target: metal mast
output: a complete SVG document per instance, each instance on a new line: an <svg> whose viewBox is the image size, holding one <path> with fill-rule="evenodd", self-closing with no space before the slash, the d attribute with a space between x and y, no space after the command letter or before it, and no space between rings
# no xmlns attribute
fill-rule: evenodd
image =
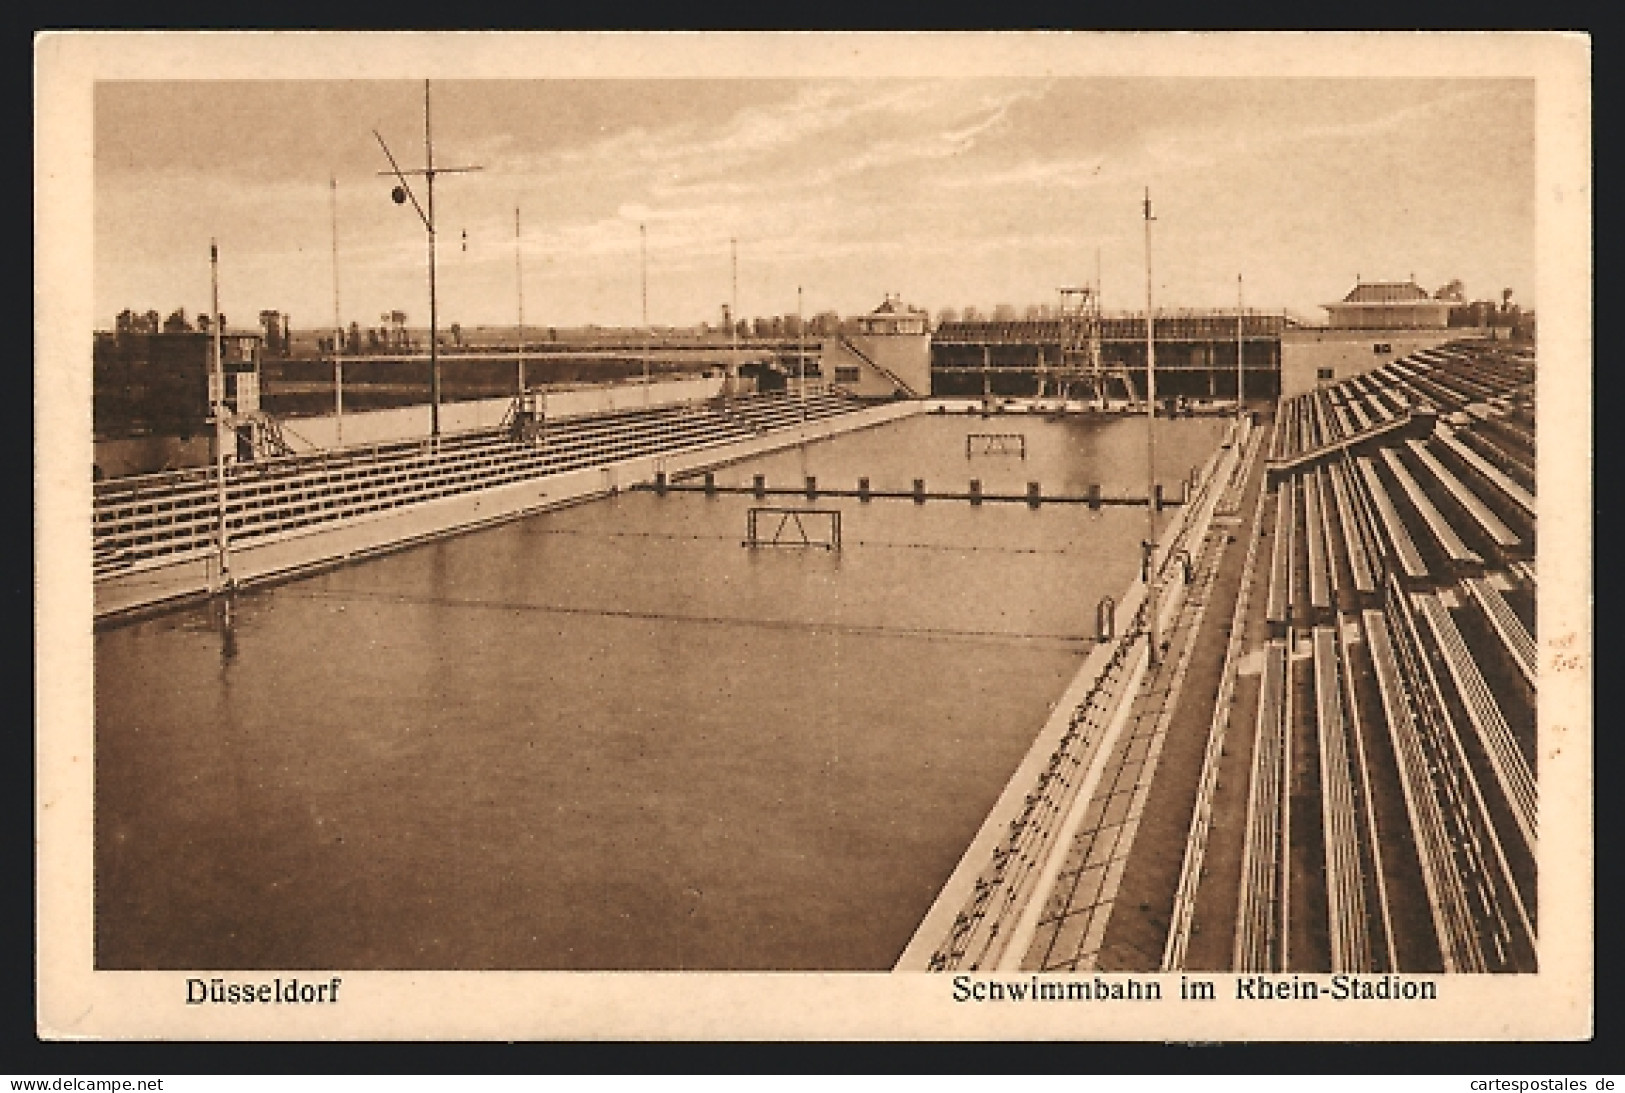
<svg viewBox="0 0 1625 1093"><path fill-rule="evenodd" d="M330 199L334 313L335 442L342 447L343 398L342 385L342 349L344 338L340 308L339 273L337 231L336 194L336 177L330 177Z"/></svg>
<svg viewBox="0 0 1625 1093"><path fill-rule="evenodd" d="M1096 246L1096 276L1090 314L1090 368L1097 378L1097 390L1100 394L1102 405L1104 405L1104 379L1099 377L1101 367L1100 338L1101 334L1102 284L1102 269L1101 248Z"/></svg>
<svg viewBox="0 0 1625 1093"><path fill-rule="evenodd" d="M805 349L805 332L803 315L802 292L802 287L798 285L797 292L798 365L798 373L800 393L799 395L802 421L806 422Z"/></svg>
<svg viewBox="0 0 1625 1093"><path fill-rule="evenodd" d="M424 126L426 165L422 170L402 171L381 136L374 129L374 134L390 162L392 171L378 173L382 175L394 175L400 184L391 195L396 204L403 204L410 199L427 231L430 307L431 419L431 435L439 437L439 412L441 381L438 354L438 333L436 275L437 241L434 207L434 181L437 174L467 173L482 170L479 166L446 167L436 168L433 159L430 99L430 80L424 80ZM424 176L427 187L427 211L418 202L406 179L408 174Z"/></svg>
<svg viewBox="0 0 1625 1093"><path fill-rule="evenodd" d="M1243 306L1243 279L1242 274L1238 273L1237 357L1237 408L1238 416L1244 412L1244 386L1243 363L1244 357Z"/></svg>
<svg viewBox="0 0 1625 1093"><path fill-rule="evenodd" d="M520 209L516 204L515 213L515 248L518 342L517 380L519 397L523 398L526 388L523 278L521 238Z"/></svg>
<svg viewBox="0 0 1625 1093"><path fill-rule="evenodd" d="M437 258L437 235L435 223L434 172L430 101L430 83L426 78L424 89L424 126L428 213L428 248L430 304L431 418L431 436L439 437L439 407L441 399L441 381L438 357L436 272Z"/></svg>
<svg viewBox="0 0 1625 1093"><path fill-rule="evenodd" d="M651 335L648 316L648 288L647 265L646 225L640 223L640 259L642 314L643 352L642 372L643 392L643 401L646 406L649 401L650 366L649 362Z"/></svg>
<svg viewBox="0 0 1625 1093"><path fill-rule="evenodd" d="M1146 187L1144 203L1146 268L1146 317L1147 463L1147 500L1148 526L1146 546L1146 574L1148 619L1147 630L1150 643L1149 655L1151 664L1158 663L1160 655L1154 566L1153 561L1156 545L1156 502L1155 409L1156 401L1154 368L1155 364L1151 228L1154 219L1149 191Z"/></svg>
<svg viewBox="0 0 1625 1093"><path fill-rule="evenodd" d="M211 238L210 250L211 276L211 410L215 425L215 475L217 484L219 577L223 588L231 587L225 453L228 431L222 351L222 336L220 317L218 267L218 248L215 240Z"/></svg>
<svg viewBox="0 0 1625 1093"><path fill-rule="evenodd" d="M730 323L731 363L728 378L731 382L737 378L739 364L737 331L740 320L737 299L738 280L737 273L737 238L730 238L732 281Z"/></svg>

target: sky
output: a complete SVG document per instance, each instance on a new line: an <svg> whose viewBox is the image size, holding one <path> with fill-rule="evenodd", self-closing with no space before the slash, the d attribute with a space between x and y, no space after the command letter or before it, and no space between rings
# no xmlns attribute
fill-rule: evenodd
<svg viewBox="0 0 1625 1093"><path fill-rule="evenodd" d="M716 324L733 293L730 240L736 240L740 315L795 313L799 287L805 312L865 313L891 292L929 311L1057 302L1059 286L1099 280L1106 308L1144 308L1146 288L1144 191L1153 199L1151 266L1157 308L1235 306L1240 274L1245 304L1324 321L1320 304L1342 298L1357 280L1416 280L1429 291L1460 278L1470 299L1495 298L1507 287L1524 307L1535 307L1535 97L1533 80L1045 78L890 79L437 80L430 86L435 165L482 168L436 179L440 326L512 325L522 298L526 325L639 325L646 268L648 320L657 325ZM404 310L414 326L428 321L427 234L411 205L395 206L379 134L404 169L424 166L424 85L421 80L99 81L94 90L94 316L107 329L120 310L208 310L210 238L220 242L221 309L235 326L270 308L288 313L297 329L332 326L336 292L341 321L376 325L381 311Z"/></svg>

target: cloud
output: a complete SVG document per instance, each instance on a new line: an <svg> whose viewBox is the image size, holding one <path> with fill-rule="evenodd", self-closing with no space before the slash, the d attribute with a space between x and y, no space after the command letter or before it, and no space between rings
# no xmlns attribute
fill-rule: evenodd
<svg viewBox="0 0 1625 1093"><path fill-rule="evenodd" d="M1165 223L1157 232L1167 271L1246 263L1294 269L1284 286L1365 268L1370 250L1410 263L1433 236L1438 248L1465 246L1448 209L1469 206L1498 227L1470 238L1476 247L1514 247L1530 186L1514 155L1486 164L1473 150L1530 131L1532 92L1504 81L875 80L736 82L702 94L681 81L630 82L614 90L535 83L513 91L479 88L447 94L449 116L485 107L478 126L445 125L444 162L485 163L485 171L436 184L444 290L464 325L507 310L514 276L514 207L522 206L525 275L550 285L537 300L614 322L637 318L639 223L647 226L652 318L684 322L684 307L709 309L727 294L729 239L740 243L742 307L754 292L774 301L804 283L811 297L844 293L841 306L862 306L878 289L941 292L953 303L991 302L1066 279L1104 243L1109 283L1130 284L1139 254L1139 195L1150 185ZM424 294L424 235L411 210L391 205L375 143L344 128L348 173L312 157L299 177L166 161L152 155L97 175L97 293L109 315L147 293L194 306L207 286L207 238L216 233L233 264L228 291L256 282L266 305L309 316L330 313L328 173L338 173L341 276L347 313L397 305ZM409 94L390 133L406 128L416 102ZM262 116L268 132L290 115L278 109ZM255 133L261 115L244 114L239 127ZM1449 274L1487 279L1466 262Z"/></svg>
<svg viewBox="0 0 1625 1093"><path fill-rule="evenodd" d="M1210 127L1185 127L1149 132L1144 146L1149 162L1164 170L1197 170L1265 154L1276 154L1295 145L1312 144L1353 146L1378 143L1382 137L1402 137L1440 123L1445 116L1495 93L1493 88L1474 86L1461 89L1448 89L1369 114L1371 104L1355 95L1340 106L1344 116L1333 116L1328 120L1321 111L1312 120L1290 116L1290 101L1277 111L1278 116L1260 120L1236 119L1227 124ZM1380 89L1391 94L1395 88L1387 86Z"/></svg>
<svg viewBox="0 0 1625 1093"><path fill-rule="evenodd" d="M1042 93L1033 81L992 83L985 81L848 81L807 85L787 101L748 106L711 131L691 121L656 130L638 126L583 145L529 158L508 156L496 168L506 175L527 176L541 189L586 184L611 188L628 187L668 201L718 194L742 199L808 189L872 170L947 157L965 152L986 132L1003 122L1012 104Z"/></svg>
<svg viewBox="0 0 1625 1093"><path fill-rule="evenodd" d="M660 128L640 126L530 159L512 155L496 166L495 176L509 191L520 186L544 208L540 217L528 217L527 254L565 253L583 258L625 258L637 253L637 224L647 224L650 259L667 269L713 261L733 237L746 243L754 256L791 263L815 261L880 245L889 230L880 208L918 206L917 190L938 172L919 168L962 158L1006 122L1012 106L1043 92L1037 81L847 81L804 85L786 100L746 106L709 130L688 118ZM470 221L470 230L511 237L511 215L488 206Z"/></svg>
<svg viewBox="0 0 1625 1093"><path fill-rule="evenodd" d="M967 170L933 179L930 185L941 190L1004 189L1022 187L1062 187L1081 190L1098 184L1106 161L1097 157L1048 160L1031 159L1012 167L992 164L980 169Z"/></svg>

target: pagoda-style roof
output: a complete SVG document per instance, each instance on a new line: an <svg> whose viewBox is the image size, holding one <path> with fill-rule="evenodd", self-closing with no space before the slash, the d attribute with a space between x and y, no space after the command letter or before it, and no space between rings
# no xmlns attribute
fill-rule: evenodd
<svg viewBox="0 0 1625 1093"><path fill-rule="evenodd" d="M1359 282L1343 300L1343 304L1377 304L1381 305L1431 300L1429 293L1413 281L1403 282Z"/></svg>
<svg viewBox="0 0 1625 1093"><path fill-rule="evenodd" d="M1413 279L1405 282L1358 282L1342 301L1321 305L1330 313L1330 326L1348 328L1371 328L1392 326L1398 328L1433 328L1447 325L1451 301L1434 298Z"/></svg>

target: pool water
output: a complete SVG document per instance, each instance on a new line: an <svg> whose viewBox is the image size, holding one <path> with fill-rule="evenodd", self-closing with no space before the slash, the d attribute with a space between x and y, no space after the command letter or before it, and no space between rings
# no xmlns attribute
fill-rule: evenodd
<svg viewBox="0 0 1625 1093"><path fill-rule="evenodd" d="M108 629L96 635L96 951L98 968L365 969L887 969L897 957L1091 645L1096 604L1136 578L1144 508L819 499L843 514L843 550L743 548L748 495L633 493L542 514L239 595L229 633L208 605ZM1144 492L1144 424L925 415L718 469L719 483L797 485L810 473L826 486L901 488L922 477L930 487L1018 492L1038 480L1046 493ZM1220 420L1159 422L1158 470L1169 494L1221 439ZM964 455L967 431L1025 433L1027 457Z"/></svg>

